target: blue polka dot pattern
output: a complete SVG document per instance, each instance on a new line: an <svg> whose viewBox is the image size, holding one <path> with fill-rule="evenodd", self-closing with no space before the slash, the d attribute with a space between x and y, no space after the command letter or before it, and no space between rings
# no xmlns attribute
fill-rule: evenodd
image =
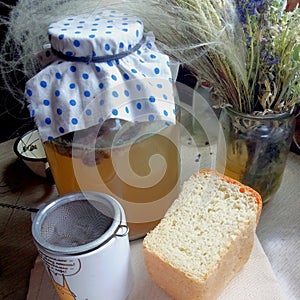
<svg viewBox="0 0 300 300"><path fill-rule="evenodd" d="M72 118L71 121L73 125L77 125L78 123L78 119L76 118Z"/></svg>
<svg viewBox="0 0 300 300"><path fill-rule="evenodd" d="M155 75L156 74L159 74L160 72L160 70L157 66L154 70Z"/></svg>
<svg viewBox="0 0 300 300"><path fill-rule="evenodd" d="M50 101L47 99L46 98L43 102L43 103L45 106L49 106L50 105Z"/></svg>
<svg viewBox="0 0 300 300"><path fill-rule="evenodd" d="M52 121L51 122L51 118L46 118L45 121L46 124L49 125L50 125Z"/></svg>
<svg viewBox="0 0 300 300"><path fill-rule="evenodd" d="M41 80L40 85L42 88L46 88L47 86L47 82L46 81L42 81Z"/></svg>
<svg viewBox="0 0 300 300"><path fill-rule="evenodd" d="M111 11L104 11L96 15L84 15L65 19L50 25L48 30L51 47L57 51L70 56L70 60L64 60L54 55L52 51L47 50L44 55L50 63L31 79L27 82L25 96L28 101L31 115L35 117L42 140L45 141L73 131L84 129L103 122L107 117L118 118L133 122L152 122L158 120L163 120L169 124L175 123L175 107L173 95L173 84L169 61L167 56L159 52L154 43L155 39L153 33L143 33L143 24L139 18ZM132 53L124 57L111 57L100 63L91 61L87 62L72 61L72 57L101 57L109 55L115 55L131 49ZM139 50L132 50L144 38Z"/></svg>
<svg viewBox="0 0 300 300"><path fill-rule="evenodd" d="M148 118L149 121L154 121L155 118L154 115L150 114Z"/></svg>
<svg viewBox="0 0 300 300"><path fill-rule="evenodd" d="M90 97L90 92L88 91L84 91L84 96L86 97Z"/></svg>
<svg viewBox="0 0 300 300"><path fill-rule="evenodd" d="M75 47L80 47L80 41L76 40L73 42L73 43Z"/></svg>
<svg viewBox="0 0 300 300"><path fill-rule="evenodd" d="M113 91L112 93L113 97L117 98L119 95L117 91Z"/></svg>
<svg viewBox="0 0 300 300"><path fill-rule="evenodd" d="M75 106L76 105L76 101L73 99L72 98L69 102L71 106Z"/></svg>
<svg viewBox="0 0 300 300"><path fill-rule="evenodd" d="M153 103L156 101L156 100L154 96L150 96L149 99L150 102Z"/></svg>
<svg viewBox="0 0 300 300"><path fill-rule="evenodd" d="M143 35L143 24L138 17L128 17L127 21L122 23L122 16L110 12L104 11L98 15L100 16L77 16L66 22L66 19L54 23L49 26L48 31L52 47L57 51L61 51L65 54L69 53L71 55L79 56L84 56L95 50L96 56L101 56L109 54L114 54L120 51L125 51L128 47L129 43L135 44L139 42ZM130 34L130 42L127 38L121 41L117 44L111 42L112 37L121 37L125 34ZM101 38L97 38L95 34L91 34L91 32L99 32L103 33ZM76 39L73 39L74 35L76 35ZM119 25L115 26L116 22Z"/></svg>

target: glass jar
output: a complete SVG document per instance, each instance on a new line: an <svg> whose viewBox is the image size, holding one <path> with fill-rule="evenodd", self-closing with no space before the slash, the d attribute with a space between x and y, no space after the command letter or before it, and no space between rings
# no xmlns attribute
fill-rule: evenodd
<svg viewBox="0 0 300 300"><path fill-rule="evenodd" d="M59 194L63 194L79 191L97 191L109 194L118 200L124 208L128 225L130 229L129 235L131 240L143 236L158 223L178 194L179 186L179 130L178 125L169 125L164 121L133 123L118 119L109 119L100 126L95 126L81 131L73 132L44 143L45 150Z"/></svg>
<svg viewBox="0 0 300 300"><path fill-rule="evenodd" d="M251 187L260 193L264 203L271 199L280 186L293 136L295 125L295 116L289 112L277 114L261 115L251 115L238 112L229 107L221 109L220 122L223 131L226 144L226 165L223 166L217 163L217 169L224 170L225 174Z"/></svg>
<svg viewBox="0 0 300 300"><path fill-rule="evenodd" d="M102 10L91 14L84 14L76 16L68 16L49 25L48 32L51 48L38 54L39 59L45 67L26 83L26 95L32 116L34 116L56 185L60 194L82 191L96 191L109 194L118 200L124 209L130 230L129 234L131 239L143 236L157 224L177 195L179 173L176 112L170 59L155 46L155 37L152 32L144 32L144 25L140 18L112 10Z"/></svg>

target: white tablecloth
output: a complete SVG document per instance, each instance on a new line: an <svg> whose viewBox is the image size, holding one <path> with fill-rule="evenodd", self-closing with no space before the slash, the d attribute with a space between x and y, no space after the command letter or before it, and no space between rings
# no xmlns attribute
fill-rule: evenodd
<svg viewBox="0 0 300 300"><path fill-rule="evenodd" d="M256 237L253 250L249 260L243 268L222 293L218 300L279 300L288 299L284 295L278 282L274 275L269 262L262 248L258 239ZM151 280L148 275L144 264L142 250L142 240L131 242L131 249L134 283L130 294L128 300L170 300L172 299ZM59 300L57 296L42 262L38 257L31 275L27 300Z"/></svg>

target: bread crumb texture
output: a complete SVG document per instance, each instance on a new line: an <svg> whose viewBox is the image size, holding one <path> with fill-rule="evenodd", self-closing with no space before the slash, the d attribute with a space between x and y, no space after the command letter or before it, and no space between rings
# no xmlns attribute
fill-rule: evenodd
<svg viewBox="0 0 300 300"><path fill-rule="evenodd" d="M249 188L214 171L209 171L205 170L194 175L184 183L182 191L168 211L157 227L148 234L144 240L144 246L149 252L159 256L159 258L187 276L201 282L206 280L208 276L218 264L215 263L220 261L237 238L246 233L251 223L256 223L259 206L257 202L259 195Z"/></svg>

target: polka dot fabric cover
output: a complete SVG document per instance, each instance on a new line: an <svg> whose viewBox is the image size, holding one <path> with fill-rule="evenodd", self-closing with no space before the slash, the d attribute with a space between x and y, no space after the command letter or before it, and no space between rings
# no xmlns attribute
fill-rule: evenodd
<svg viewBox="0 0 300 300"><path fill-rule="evenodd" d="M66 18L49 26L49 38L53 49L67 56L68 60L56 55L56 51L45 50L39 55L48 65L27 82L25 91L31 113L35 118L42 141L50 140L66 133L88 128L100 123L109 118L117 118L135 122L163 120L170 124L175 123L175 107L169 58L158 51L154 43L155 39L152 33L143 34L143 24L139 18L113 12L104 12L93 15L84 15ZM87 62L73 61L73 57L80 58L92 57L106 60L100 63L91 61ZM119 58L115 56L125 53L126 56ZM131 50L138 47L136 51Z"/></svg>

